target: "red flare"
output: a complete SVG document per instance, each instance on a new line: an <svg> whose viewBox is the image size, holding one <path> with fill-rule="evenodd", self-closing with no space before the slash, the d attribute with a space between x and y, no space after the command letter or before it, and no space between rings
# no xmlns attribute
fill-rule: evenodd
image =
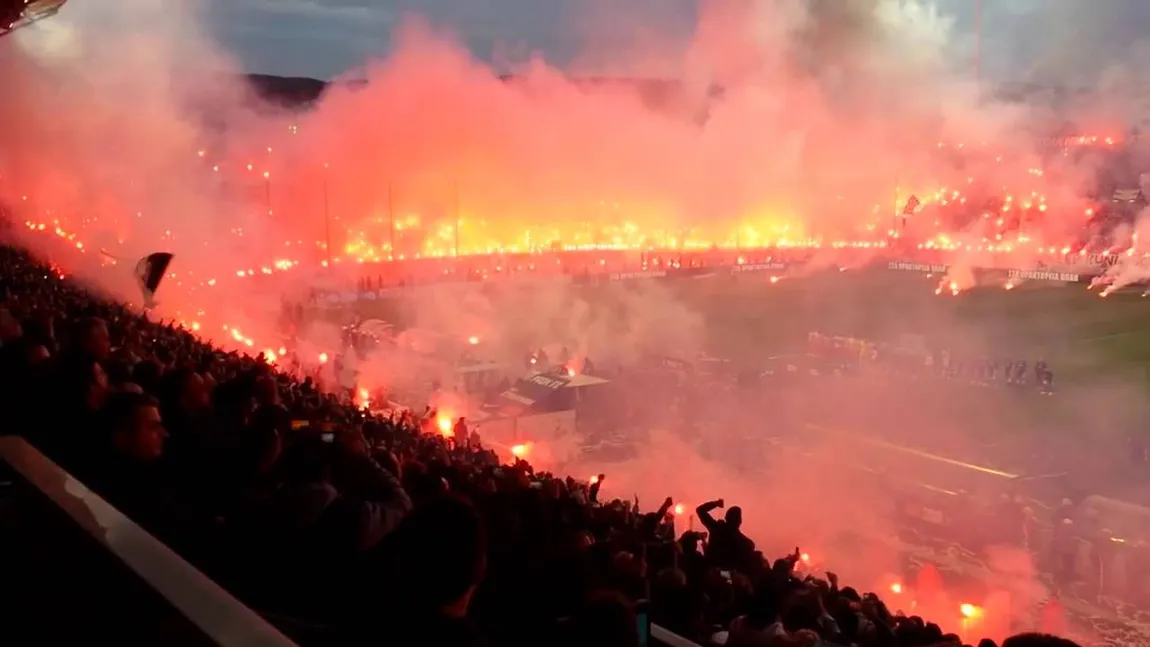
<svg viewBox="0 0 1150 647"><path fill-rule="evenodd" d="M1057 598L1052 597L1041 607L1039 625L1041 632L1053 635L1064 635L1066 631L1066 625L1064 609Z"/></svg>

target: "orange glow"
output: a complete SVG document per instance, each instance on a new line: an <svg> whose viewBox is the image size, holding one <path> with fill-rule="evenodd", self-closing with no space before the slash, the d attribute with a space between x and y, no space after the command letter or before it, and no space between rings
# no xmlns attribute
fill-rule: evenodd
<svg viewBox="0 0 1150 647"><path fill-rule="evenodd" d="M999 165L983 177L955 176L949 165L920 164L922 150L893 152L879 165L885 178L859 183L875 190L842 190L842 206L828 208L811 197L815 186L769 187L737 204L722 206L732 215L720 222L680 228L685 204L709 207L706 194L671 185L650 187L644 172L634 178L587 163L604 157L599 140L639 156L645 148L674 162L672 150L649 145L656 141L672 146L680 131L663 132L642 114L620 113L607 122L574 120L586 128L552 129L565 145L545 147L563 152L548 160L520 153L512 142L533 142L538 132L507 131L503 146L481 146L484 170L478 175L464 163L443 174L444 161L472 158L452 142L485 142L478 137L439 138L441 114L420 129L423 107L416 114L387 117L413 127L392 158L362 155L378 146L369 136L343 144L312 139L309 129L285 122L277 139L233 142L209 149L163 142L217 182L256 186L258 195L244 196L238 212L275 211L280 220L266 232L245 232L241 213L228 213L234 239L261 236L259 251L221 260L232 264L197 277L183 269L165 285L165 305L183 309L177 320L200 319L190 329L242 349L276 343L259 321L238 320L251 337L231 327L220 340L221 315L199 310L237 295L232 293L205 298L202 291L225 292L236 280L256 284L282 272L417 259L450 259L431 271L455 278L467 272L479 281L511 273L629 272L636 270L638 254L614 255L607 252L645 252L642 271L680 268L682 251L737 250L737 266L754 265L775 251L848 249L881 250L904 244L931 252L1018 254L1028 263L1039 253L1067 243L1063 225L1095 214L1085 201L1048 191L1060 185L1032 160L1006 154L1015 142L965 142L957 131L950 142L931 137L934 147L992 159ZM103 189L113 207L76 210L56 197L50 173L24 187L1 186L7 200L20 204L28 232L58 241L74 255L104 255L112 266L127 249L188 249L190 230L169 230L178 223L149 220L153 206L112 185ZM573 107L579 115L602 115L619 107L588 91L568 107L541 96L523 106L496 86L467 84L497 93L497 100L473 105L520 108L541 119ZM855 169L854 153L881 143L854 134L854 125L839 133L837 120L810 131L829 135L812 139L812 151L825 150L832 168L838 151L850 151L850 168ZM1045 140L1044 147L1066 150L1120 146L1124 141L1106 133ZM542 124L538 119L506 119L511 115L491 113L453 124L467 134L518 123ZM325 205L329 191L339 214L327 235L319 234L315 216L321 193ZM319 105L316 113L336 124L355 115L331 116L341 106L377 118L378 106ZM991 194L975 230L954 222L950 215L972 215L959 205L981 203ZM83 177L85 155L59 155L59 175ZM518 190L523 172L537 170L546 178L538 192ZM737 182L761 171L731 162L720 170ZM125 173L133 185L151 185L147 166L139 166L137 178ZM1011 217L1027 211L1027 234L1015 230ZM890 205L890 196L903 205L914 195L915 206L897 218L901 204ZM454 258L498 257L467 266ZM625 129L603 134L606 123L625 123ZM423 182L425 175L451 175L445 182ZM282 361L287 351L267 352L268 362ZM937 286L955 296L961 288L953 283ZM387 209L380 209L381 193L387 193ZM328 363L328 353L319 353L319 364ZM574 259L562 252L588 252ZM334 276L348 285L355 278ZM633 158L628 167L644 168Z"/></svg>
<svg viewBox="0 0 1150 647"><path fill-rule="evenodd" d="M526 457L529 451L529 446L525 444L519 444L511 447L511 454L517 458L522 458Z"/></svg>
<svg viewBox="0 0 1150 647"><path fill-rule="evenodd" d="M903 586L900 582L896 582L890 585L890 591L895 594L903 594Z"/></svg>
<svg viewBox="0 0 1150 647"><path fill-rule="evenodd" d="M960 612L964 618L970 619L982 615L982 609L972 604L966 603L962 603L959 608Z"/></svg>
<svg viewBox="0 0 1150 647"><path fill-rule="evenodd" d="M437 416L437 425L439 430L444 437L450 437L454 436L452 419L448 416L444 415Z"/></svg>
<svg viewBox="0 0 1150 647"><path fill-rule="evenodd" d="M676 516L684 514L683 513L684 509L683 505L679 504L677 504L673 507L673 511Z"/></svg>

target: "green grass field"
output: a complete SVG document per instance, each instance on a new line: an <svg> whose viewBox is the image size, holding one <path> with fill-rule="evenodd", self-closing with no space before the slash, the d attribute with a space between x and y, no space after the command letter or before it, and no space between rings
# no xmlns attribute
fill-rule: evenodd
<svg viewBox="0 0 1150 647"><path fill-rule="evenodd" d="M570 298L586 302L592 309L617 310L629 290L643 296L634 303L678 302L704 319L708 352L748 368L763 367L773 357L803 355L811 331L891 342L915 343L970 357L994 356L1000 359L1045 360L1055 372L1056 395L1046 398L1033 389L991 388L954 383L897 378L889 383L850 385L858 407L824 406L824 382L810 383L810 422L861 430L934 452L951 453L939 433L952 433L977 455L963 456L958 448L953 455L973 462L1000 460L994 466L1029 473L1045 469L1046 457L1075 457L1073 464L1093 486L1102 482L1115 464L1125 462L1124 443L1130 434L1150 427L1150 298L1141 298L1141 289L1118 292L1104 299L1080 285L1031 282L1008 291L1000 287L979 287L950 297L933 293L939 278L877 269L826 273L771 282L769 276L717 277L673 282L571 288ZM385 318L402 326L419 304L414 300L356 305L358 316ZM555 287L530 287L491 310L518 319L529 315L532 297ZM1124 491L1124 482L1106 491ZM507 288L487 288L496 296ZM1115 472L1113 481L1127 478Z"/></svg>
<svg viewBox="0 0 1150 647"><path fill-rule="evenodd" d="M953 296L933 293L939 277L877 269L845 272L833 271L771 283L767 275L724 276L675 282L569 288L573 295L588 303L591 309L619 309L621 290L660 291L659 299L677 300L704 319L708 352L754 367L771 357L804 352L809 331L950 349L952 354L1046 361L1054 368L1060 388L1105 379L1134 380L1150 389L1150 298L1141 298L1141 289L1121 291L1103 299L1083 285L1030 282L1008 291L1000 287L978 287ZM421 304L395 299L359 303L352 308L359 317L386 319L402 327L412 323ZM490 309L519 320L533 304L530 292L554 288L536 285ZM509 294L507 288L489 288L495 293ZM486 289L469 285L468 290Z"/></svg>
<svg viewBox="0 0 1150 647"><path fill-rule="evenodd" d="M1083 285L1027 283L1009 291L998 287L978 287L954 296L933 294L938 277L875 270L858 272L835 272L773 283L761 280L717 280L709 285L688 285L672 289L707 317L711 348L716 354L755 361L804 348L807 332L814 331L892 342L920 343L965 354L1047 361L1054 368L1060 384L1070 385L1102 378L1138 378L1145 382L1150 360L1150 298L1141 298L1141 290L1121 291L1103 299Z"/></svg>
<svg viewBox="0 0 1150 647"><path fill-rule="evenodd" d="M717 280L711 285L686 284L675 288L678 296L706 315L713 354L759 363L772 355L802 353L810 330L894 342L904 341L971 355L1047 361L1055 372L1056 394L1047 398L1033 389L995 388L960 385L932 386L929 380L892 379L887 387L858 386L853 393L867 393L865 407L813 406L810 420L840 428L865 430L905 445L1026 474L1072 471L1076 487L1139 501L1148 494L1146 478L1128 469L1126 438L1150 428L1150 299L1141 297L1142 289L1119 291L1103 299L1082 285L1029 282L1008 291L1000 287L980 287L949 297L934 294L938 277L875 270L817 275L773 284L766 280ZM959 439L953 447L938 432L945 428ZM822 387L812 382L814 398Z"/></svg>
<svg viewBox="0 0 1150 647"><path fill-rule="evenodd" d="M883 271L828 274L772 284L767 281L718 284L707 290L691 285L681 294L707 312L715 354L755 361L805 348L806 333L812 330L893 342L905 340L969 355L1047 361L1055 373L1056 395L1047 398L1034 390L956 385L941 389L915 380L896 379L890 388L876 388L868 413L839 407L815 408L816 416L837 427L878 429L905 444L978 462L999 461L996 466L1022 472L1074 469L1091 488L1135 498L1133 489L1144 487L1113 466L1126 464L1125 444L1130 435L1150 428L1150 300L1141 297L1142 289L1118 292L1103 299L1083 285L1027 283L1009 291L999 287L976 288L955 296L935 296L936 278ZM915 428L926 418L962 437L963 449L951 449L934 433Z"/></svg>

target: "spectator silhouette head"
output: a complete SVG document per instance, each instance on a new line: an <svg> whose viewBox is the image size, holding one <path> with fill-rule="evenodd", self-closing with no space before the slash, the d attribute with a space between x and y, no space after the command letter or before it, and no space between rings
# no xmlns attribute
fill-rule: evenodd
<svg viewBox="0 0 1150 647"><path fill-rule="evenodd" d="M273 425L267 424L255 425L244 433L240 440L239 451L247 467L253 474L260 475L267 474L280 458L283 448L281 432Z"/></svg>
<svg viewBox="0 0 1150 647"><path fill-rule="evenodd" d="M1071 640L1048 634L1038 633L1020 633L1008 638L1002 643L1002 647L1079 647L1078 644Z"/></svg>
<svg viewBox="0 0 1150 647"><path fill-rule="evenodd" d="M592 594L575 614L573 618L574 624L574 645L595 645L599 647L638 647L639 641L637 620L632 606L624 596L614 591L600 591Z"/></svg>
<svg viewBox="0 0 1150 647"><path fill-rule="evenodd" d="M118 454L141 462L148 463L158 460L162 455L167 434L163 426L158 402L151 396L128 392L121 392L110 397L106 406L112 433L113 448Z"/></svg>
<svg viewBox="0 0 1150 647"><path fill-rule="evenodd" d="M135 364L131 372L131 380L139 385L148 391L156 391L158 386L162 372L160 365L154 361L149 359L144 359Z"/></svg>
<svg viewBox="0 0 1150 647"><path fill-rule="evenodd" d="M7 309L0 309L0 343L8 344L18 339L24 334L20 323Z"/></svg>
<svg viewBox="0 0 1150 647"><path fill-rule="evenodd" d="M107 359L111 352L111 339L108 327L105 321L97 317L88 317L79 321L76 325L72 341L74 351L86 357L99 361Z"/></svg>
<svg viewBox="0 0 1150 647"><path fill-rule="evenodd" d="M28 347L27 361L30 366L38 366L45 362L51 358L50 350L44 344L36 344Z"/></svg>
<svg viewBox="0 0 1150 647"><path fill-rule="evenodd" d="M417 614L461 618L466 616L471 599L486 570L486 534L478 513L468 501L455 496L445 495L431 501L413 511L396 530L389 546L397 584L396 593L402 597L401 602Z"/></svg>
<svg viewBox="0 0 1150 647"><path fill-rule="evenodd" d="M74 358L61 364L58 372L60 380L58 384L67 407L74 407L93 412L98 411L105 402L108 391L108 378L98 361L86 358Z"/></svg>
<svg viewBox="0 0 1150 647"><path fill-rule="evenodd" d="M278 387L274 380L266 376L261 376L255 380L254 387L254 396L258 404L263 405L274 405L280 402L280 395L278 391Z"/></svg>
<svg viewBox="0 0 1150 647"><path fill-rule="evenodd" d="M725 512L725 520L732 529L738 530L741 526L743 520L742 511L740 506L732 506Z"/></svg>
<svg viewBox="0 0 1150 647"><path fill-rule="evenodd" d="M210 395L202 378L199 374L187 369L180 368L170 372L164 377L165 407L169 406L183 414L192 414L207 409L210 405Z"/></svg>
<svg viewBox="0 0 1150 647"><path fill-rule="evenodd" d="M50 349L54 346L55 340L54 322L51 316L27 317L22 324L23 334L24 338L35 344L41 344Z"/></svg>

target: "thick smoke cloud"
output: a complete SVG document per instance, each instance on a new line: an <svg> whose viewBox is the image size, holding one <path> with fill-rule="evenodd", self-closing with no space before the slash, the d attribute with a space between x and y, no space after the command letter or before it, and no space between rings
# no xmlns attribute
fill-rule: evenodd
<svg viewBox="0 0 1150 647"><path fill-rule="evenodd" d="M477 45L413 15L392 36L390 53L365 65L367 85L335 84L307 114L288 114L259 102L240 81L234 60L206 35L193 5L169 0L122 0L71 6L65 15L0 43L0 65L9 90L0 110L0 199L13 206L19 237L67 270L125 299L138 301L129 271L136 258L157 250L174 252L173 274L161 290L159 312L231 347L277 348L281 295L301 300L312 287L347 286L388 266L358 265L353 257L424 256L616 242L663 246L693 241L752 246L782 242L879 240L909 193L984 182L1037 189L1071 207L1051 210L1031 235L1057 245L1082 222L1079 205L1092 165L1068 164L1050 181L1027 173L1040 162L1028 127L1051 116L1045 106L1002 102L973 78L971 35L937 6L921 2L714 0L697 3L692 30L644 29L637 41L622 37L629 22L600 4L574 24L572 41L588 45L572 66L589 77L657 73L672 82L645 91L625 82L580 83L513 46L496 53L514 80L469 55ZM722 393L653 420L641 456L622 466L551 465L611 474L608 492L655 502L669 493L691 506L720 495L743 505L757 539L786 549L795 538L828 546L837 532L874 515L870 535L894 535L884 516L868 514L882 503L882 492L864 492L837 436L785 442L784 456L744 449L744 435L770 435L774 415L802 416L831 402L859 413L857 424L867 432L888 433L891 420L973 455L982 445L925 405L851 386L788 389L767 404ZM414 323L460 338L475 336L509 364L541 345L563 345L582 358L627 368L645 354L694 355L711 345L718 312L674 289L616 286L595 297L555 283L532 287L425 290L408 304ZM829 329L850 327L856 311L825 305L851 302L840 288L802 286ZM972 355L988 351L993 333L943 316L931 322L932 332L958 340ZM364 387L389 386L418 371L401 357L364 359ZM1087 421L1101 398L1116 412L1130 399L1121 384L1061 405ZM677 436L679 410L701 420L737 418L695 443ZM1111 118L1133 114L1095 92L1082 109L1091 122L1120 128ZM338 346L340 320L306 330L304 344L313 357ZM939 152L940 144L988 148L961 166ZM1110 91L1104 64L1082 68L1087 87ZM898 568L889 545L874 560L873 582ZM731 471L732 458L772 466L771 471ZM648 402L672 402L668 392L637 393ZM1065 69L1052 50L1042 74ZM926 315L912 305L899 314L905 321ZM779 324L774 315L759 322L764 332ZM748 356L760 332L746 334Z"/></svg>

